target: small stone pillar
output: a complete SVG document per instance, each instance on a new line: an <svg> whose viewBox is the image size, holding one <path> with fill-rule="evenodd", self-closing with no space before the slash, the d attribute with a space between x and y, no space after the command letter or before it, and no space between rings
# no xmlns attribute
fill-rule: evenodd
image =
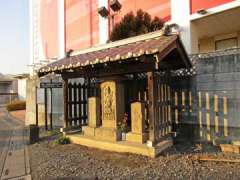
<svg viewBox="0 0 240 180"><path fill-rule="evenodd" d="M102 120L102 127L96 129L96 137L102 140L116 141L120 138L120 134L117 129L118 122L122 122L124 115L124 90L123 86L120 81L116 80L109 80L104 82L100 84L101 90L101 100Z"/></svg>
<svg viewBox="0 0 240 180"><path fill-rule="evenodd" d="M144 121L145 114L144 103L139 102L135 102L131 104L131 132L126 134L126 139L127 141L140 143L142 144L146 142L148 138L148 134L146 133L145 132L145 119Z"/></svg>
<svg viewBox="0 0 240 180"><path fill-rule="evenodd" d="M97 97L92 97L88 98L88 126L83 126L82 129L84 135L89 136L95 136L95 129L100 126L100 99Z"/></svg>
<svg viewBox="0 0 240 180"><path fill-rule="evenodd" d="M89 122L88 126L94 128L99 127L100 125L100 99L97 97L92 97L88 98L88 118Z"/></svg>

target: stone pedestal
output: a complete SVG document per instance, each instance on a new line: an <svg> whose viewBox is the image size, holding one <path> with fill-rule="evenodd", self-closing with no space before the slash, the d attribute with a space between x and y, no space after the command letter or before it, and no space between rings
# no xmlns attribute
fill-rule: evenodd
<svg viewBox="0 0 240 180"><path fill-rule="evenodd" d="M83 126L82 129L84 135L89 136L95 136L95 132L96 128L100 126L100 99L97 97L91 97L89 98L88 99L88 126Z"/></svg>
<svg viewBox="0 0 240 180"><path fill-rule="evenodd" d="M131 133L127 133L126 136L126 141L140 143L140 144L144 144L148 139L149 135L146 133L139 134L130 132Z"/></svg>
<svg viewBox="0 0 240 180"><path fill-rule="evenodd" d="M104 140L115 141L116 141L120 138L119 133L117 129L117 124L123 120L124 114L124 90L123 86L119 81L115 80L115 81L111 80L110 81L106 81L102 83L101 82L100 88L101 86L101 95L102 123L102 127L96 129L96 138Z"/></svg>
<svg viewBox="0 0 240 180"><path fill-rule="evenodd" d="M145 123L144 119L145 115L144 104L140 102L136 102L131 104L131 132L126 134L126 140L129 141L134 142L141 143L141 144L146 142L148 138L148 134L143 132L145 131Z"/></svg>
<svg viewBox="0 0 240 180"><path fill-rule="evenodd" d="M89 136L95 136L95 132L96 128L87 126L82 126L82 131L84 135Z"/></svg>
<svg viewBox="0 0 240 180"><path fill-rule="evenodd" d="M33 77L27 79L26 86L26 111L25 124L26 126L32 124L36 124L36 105L37 101L36 94L36 86L38 86L40 82L40 80L37 76L33 76ZM38 122L40 126L43 125L44 125L44 119L40 119L39 117L39 122Z"/></svg>
<svg viewBox="0 0 240 180"><path fill-rule="evenodd" d="M99 140L110 141L117 141L121 139L121 131L120 133L117 129L113 128L105 127L99 127L101 128L96 128L95 131L95 138Z"/></svg>
<svg viewBox="0 0 240 180"><path fill-rule="evenodd" d="M88 119L89 123L88 126L91 127L95 128L100 126L100 101L99 97L92 97L88 98Z"/></svg>

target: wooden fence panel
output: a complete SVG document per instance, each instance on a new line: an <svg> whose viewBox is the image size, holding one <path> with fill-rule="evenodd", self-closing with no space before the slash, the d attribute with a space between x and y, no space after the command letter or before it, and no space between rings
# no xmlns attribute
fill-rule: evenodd
<svg viewBox="0 0 240 180"><path fill-rule="evenodd" d="M157 91L156 96L157 101L156 110L156 117L158 121L158 128L157 126L158 135L157 139L167 136L171 133L172 129L172 92L170 84L170 76L168 76L168 74L161 75L163 74L156 74Z"/></svg>
<svg viewBox="0 0 240 180"><path fill-rule="evenodd" d="M217 138L221 137L225 137L229 136L229 99L226 93L218 91L203 91L183 85L183 81L181 86L175 86L172 93L172 97L175 99L171 102L173 103L172 110L173 115L172 116L174 124L173 126L176 126L173 131L178 131L182 125L191 125L195 130L194 134L192 134L193 138L198 139L206 140L208 141L212 141ZM190 132L193 129L189 129Z"/></svg>
<svg viewBox="0 0 240 180"><path fill-rule="evenodd" d="M68 116L69 124L72 126L84 125L87 124L87 117L88 119L87 110L88 112L87 101L89 96L96 95L98 91L98 89L93 85L89 85L86 83L69 83L68 86L68 105L69 111Z"/></svg>

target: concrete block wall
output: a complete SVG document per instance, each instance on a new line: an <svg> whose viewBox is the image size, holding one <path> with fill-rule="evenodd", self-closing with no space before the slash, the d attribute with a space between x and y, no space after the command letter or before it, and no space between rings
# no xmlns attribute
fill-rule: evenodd
<svg viewBox="0 0 240 180"><path fill-rule="evenodd" d="M240 53L238 54L230 54L218 56L219 55L200 58L196 58L196 75L189 77L174 77L172 85L174 91L178 93L178 105L176 108L179 112L178 119L179 117L179 126L180 132L183 136L205 141L212 141L218 138L222 138L227 140L240 139L240 59ZM182 97L184 92L184 98Z"/></svg>

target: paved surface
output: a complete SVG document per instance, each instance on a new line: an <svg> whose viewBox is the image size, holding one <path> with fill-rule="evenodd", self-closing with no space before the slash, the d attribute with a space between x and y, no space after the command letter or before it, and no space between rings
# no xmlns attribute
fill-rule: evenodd
<svg viewBox="0 0 240 180"><path fill-rule="evenodd" d="M1 180L10 179L17 179L22 180L27 179L31 179L30 172L29 160L28 156L28 152L26 144L26 133L27 135L23 122L17 120L10 117L3 108L0 108L0 178Z"/></svg>

